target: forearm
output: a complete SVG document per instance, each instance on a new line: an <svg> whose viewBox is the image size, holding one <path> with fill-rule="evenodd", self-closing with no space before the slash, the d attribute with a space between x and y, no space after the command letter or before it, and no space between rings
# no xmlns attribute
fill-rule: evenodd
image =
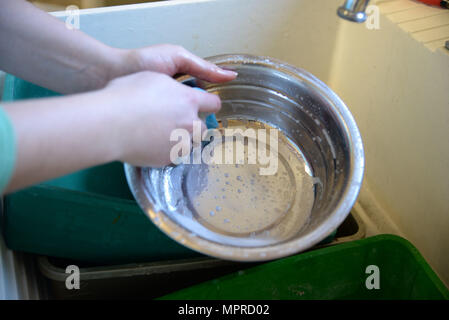
<svg viewBox="0 0 449 320"><path fill-rule="evenodd" d="M81 169L119 159L120 148L118 147L119 133L116 129L116 123L121 117L113 112L118 108L112 108L104 102L108 100L105 92L97 91L94 92L63 97L16 102L11 104L4 104L3 107L9 116L15 131L17 152L14 173L6 191L10 192L25 186L56 177Z"/></svg>
<svg viewBox="0 0 449 320"><path fill-rule="evenodd" d="M157 167L169 164L173 143L171 137L174 130L182 129L192 133L194 121L199 121L198 112L215 113L220 109L221 103L219 98L213 94L193 89L176 81L169 76L155 72L146 71L119 78L109 82L105 88L89 92L60 97L26 100L3 104L2 107L6 112L0 125L6 133L0 135L8 143L15 139L13 147L3 148L10 158L5 158L8 168L4 168L3 185L8 182L7 193L35 183L53 178L88 167L117 160L127 162L134 165Z"/></svg>
<svg viewBox="0 0 449 320"><path fill-rule="evenodd" d="M26 1L20 0L0 0L0 68L19 77L34 83L61 93L76 93L101 88L111 79L129 72L119 69L125 64L122 60L126 58L126 51L110 47L76 29L72 30L66 28L65 23L38 9Z"/></svg>

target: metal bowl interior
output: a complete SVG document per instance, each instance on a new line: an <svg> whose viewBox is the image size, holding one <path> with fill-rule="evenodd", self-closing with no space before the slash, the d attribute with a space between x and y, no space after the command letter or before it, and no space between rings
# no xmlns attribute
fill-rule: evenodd
<svg viewBox="0 0 449 320"><path fill-rule="evenodd" d="M276 184L276 190L267 190L263 184L273 184L273 180L261 180L255 185L261 185L265 193L276 194L269 200L265 200L262 206L267 218L257 226L247 223L245 230L239 228L246 224L242 220L247 214L246 221L255 219L254 214L263 214L262 209L255 207L263 201L252 199L254 211L243 209L245 201L235 195L232 201L219 199L224 203L241 203L241 206L234 206L234 213L238 212L238 223L232 224L225 218L220 225L211 223L218 213L211 211L211 218L199 213L188 192L201 190L200 184L195 184L196 178L209 175L209 185L213 183L211 174L219 169L199 165L186 167L140 168L124 164L129 185L139 205L154 223L171 238L188 247L202 253L224 259L243 261L257 261L275 259L305 250L321 241L339 226L348 214L356 199L362 183L364 168L364 156L361 136L354 120L348 109L338 96L322 82L307 72L271 58L245 55L223 55L207 59L225 68L237 71L239 75L236 80L222 84L215 84L197 80L197 84L208 91L219 95L222 101L222 108L216 116L223 127L243 123L247 127L279 129L283 147L279 147L280 160L279 168L285 171L283 182ZM299 164L311 176L295 171ZM213 199L201 200L210 204L219 201L216 194ZM193 80L188 75L177 79L184 82ZM291 153L298 156L296 162L291 160ZM234 188L231 193L232 198L238 189ZM270 178L280 182L280 176ZM279 203L270 208L270 203ZM229 167L224 171L234 170Z"/></svg>

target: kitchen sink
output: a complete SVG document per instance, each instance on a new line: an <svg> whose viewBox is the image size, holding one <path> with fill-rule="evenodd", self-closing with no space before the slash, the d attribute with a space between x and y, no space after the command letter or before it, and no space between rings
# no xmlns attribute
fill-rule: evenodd
<svg viewBox="0 0 449 320"><path fill-rule="evenodd" d="M124 48L140 47L162 43L173 43L181 45L203 58L219 54L243 53L273 57L309 71L333 89L347 105L359 126L365 146L366 166L365 179L356 207L359 216L365 223L367 236L385 233L400 235L414 244L445 283L449 285L449 205L448 199L449 153L449 50L444 47L449 37L447 10L429 7L414 1L403 0L371 1L370 14L365 24L359 24L340 19L335 12L343 1L327 0L243 0L178 0L133 5L81 10L80 17L80 29L109 45ZM19 268L22 261L2 247L2 254ZM11 290L13 297L21 297L22 290ZM67 19L63 11L54 15L62 20ZM11 286L18 289L23 283L10 281ZM11 275L3 271L0 277Z"/></svg>

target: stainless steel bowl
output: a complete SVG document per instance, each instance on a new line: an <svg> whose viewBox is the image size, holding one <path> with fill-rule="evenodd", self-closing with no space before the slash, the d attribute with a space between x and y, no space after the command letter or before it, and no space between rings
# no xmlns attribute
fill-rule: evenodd
<svg viewBox="0 0 449 320"><path fill-rule="evenodd" d="M305 250L320 242L342 223L355 202L362 183L364 168L364 155L361 137L353 117L341 99L321 81L306 71L271 58L245 55L221 55L207 59L227 69L236 70L239 74L236 80L223 84L215 84L197 81L198 85L210 92L218 94L222 101L222 110L216 115L222 126L239 126L259 128L275 128L279 130L279 175L258 178L253 174L249 175L248 166L230 165L190 165L168 166L164 168L142 168L125 165L127 179L135 198L143 210L156 225L171 238L196 251L223 259L243 261L259 261L279 258ZM184 82L193 80L188 75L177 79Z"/></svg>

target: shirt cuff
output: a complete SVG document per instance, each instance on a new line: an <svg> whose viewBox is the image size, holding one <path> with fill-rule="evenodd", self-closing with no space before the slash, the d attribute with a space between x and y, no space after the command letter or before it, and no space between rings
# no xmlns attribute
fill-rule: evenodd
<svg viewBox="0 0 449 320"><path fill-rule="evenodd" d="M16 157L16 145L14 129L8 115L0 105L0 196L8 185L12 177L14 169Z"/></svg>

